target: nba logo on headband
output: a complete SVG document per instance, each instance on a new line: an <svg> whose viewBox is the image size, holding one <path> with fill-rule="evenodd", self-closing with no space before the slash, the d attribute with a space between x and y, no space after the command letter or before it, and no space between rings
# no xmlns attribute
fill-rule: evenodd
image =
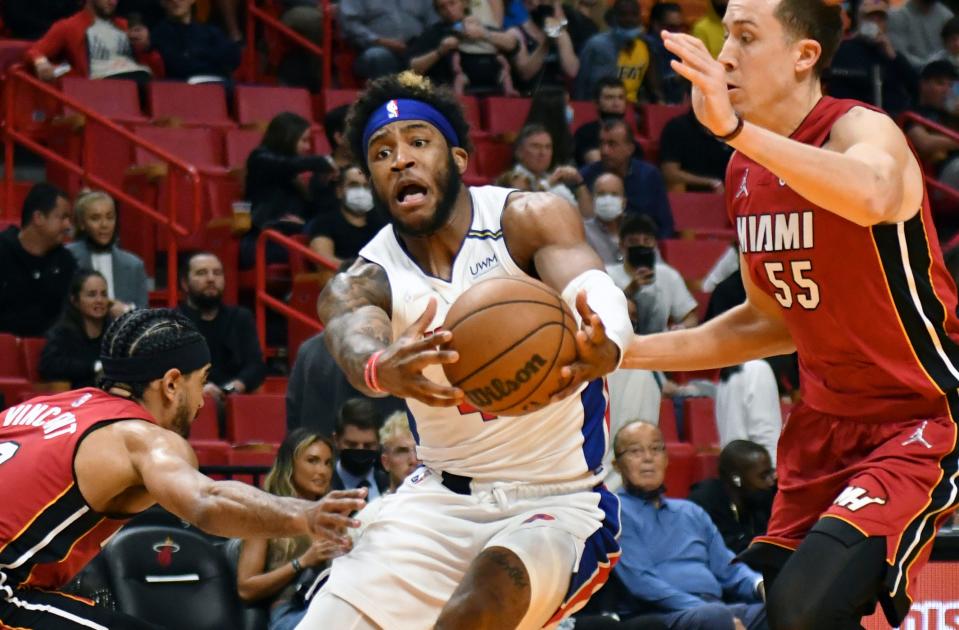
<svg viewBox="0 0 959 630"><path fill-rule="evenodd" d="M388 119L394 119L399 116L399 111L396 99L389 101L386 108L388 113Z"/></svg>

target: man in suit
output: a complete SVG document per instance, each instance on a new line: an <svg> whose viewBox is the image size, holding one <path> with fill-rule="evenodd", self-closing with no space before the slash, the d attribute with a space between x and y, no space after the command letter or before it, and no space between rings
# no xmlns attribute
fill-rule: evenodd
<svg viewBox="0 0 959 630"><path fill-rule="evenodd" d="M332 489L348 489L367 487L369 491L367 497L370 502L388 491L390 484L388 474L374 466L380 457L380 445L378 430L383 420L372 401L366 398L353 398L346 401L339 411L334 439L338 455L332 482Z"/></svg>

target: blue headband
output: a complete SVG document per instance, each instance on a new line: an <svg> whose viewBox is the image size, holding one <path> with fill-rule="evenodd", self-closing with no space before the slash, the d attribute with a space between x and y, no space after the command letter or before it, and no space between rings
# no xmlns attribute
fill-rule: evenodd
<svg viewBox="0 0 959 630"><path fill-rule="evenodd" d="M372 135L384 126L393 122L409 120L415 120L427 122L436 128L444 137L451 147L459 147L460 143L458 136L445 116L432 106L421 101L409 99L394 99L385 103L370 116L364 130L363 139L363 147L367 149Z"/></svg>

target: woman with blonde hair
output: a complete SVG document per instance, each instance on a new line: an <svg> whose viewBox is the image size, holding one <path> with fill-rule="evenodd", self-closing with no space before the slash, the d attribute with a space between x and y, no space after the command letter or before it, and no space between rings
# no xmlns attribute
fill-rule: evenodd
<svg viewBox="0 0 959 630"><path fill-rule="evenodd" d="M237 570L238 593L242 600L250 603L268 601L271 608L269 630L287 630L295 628L305 611L301 604L296 603L293 598L300 573L308 569L321 569L336 553L336 545L323 541L315 541L307 536L292 538L243 540ZM263 488L274 495L296 497L308 500L317 500L329 492L334 466L334 450L332 442L328 438L307 429L298 429L288 434L280 446L274 465L264 479Z"/></svg>

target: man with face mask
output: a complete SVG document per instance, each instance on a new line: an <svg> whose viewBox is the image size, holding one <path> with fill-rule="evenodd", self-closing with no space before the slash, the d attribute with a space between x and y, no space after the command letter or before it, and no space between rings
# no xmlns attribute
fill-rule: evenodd
<svg viewBox="0 0 959 630"><path fill-rule="evenodd" d="M587 241L599 255L605 265L615 265L623 260L619 245L619 231L626 203L622 179L612 173L605 173L597 178L593 186L593 208L595 216L584 222Z"/></svg>
<svg viewBox="0 0 959 630"><path fill-rule="evenodd" d="M390 477L375 465L380 456L380 443L378 433L378 427L383 420L372 401L366 398L354 398L346 401L340 409L337 419L337 427L333 437L337 452L337 459L332 482L332 489L341 489L368 488L368 499L372 500L386 493L390 487Z"/></svg>
<svg viewBox="0 0 959 630"><path fill-rule="evenodd" d="M706 511L722 536L727 547L734 553L742 552L754 537L766 532L775 490L775 478L774 465L767 450L762 445L746 440L734 440L725 446L719 456L719 477L705 480L694 486L688 498Z"/></svg>
<svg viewBox="0 0 959 630"><path fill-rule="evenodd" d="M706 14L693 24L691 34L702 41L714 58L718 57L724 43L726 35L722 20L726 11L728 0L712 0L706 4Z"/></svg>
<svg viewBox="0 0 959 630"><path fill-rule="evenodd" d="M344 169L336 190L337 198L340 204L339 211L320 213L307 227L306 232L309 236L311 249L335 263L340 264L343 260L356 257L358 253L386 223L378 212L373 211L373 195L366 177L358 166L352 165Z"/></svg>
<svg viewBox="0 0 959 630"><path fill-rule="evenodd" d="M632 104L640 102L642 88L652 100L663 101L659 79L656 69L651 63L650 49L642 35L640 9L637 0L616 0L612 7L612 21L611 28L590 38L580 53L580 71L576 78L574 97L580 100L587 100L594 97L597 84L601 78L613 76L621 79L625 88L627 101Z"/></svg>
<svg viewBox="0 0 959 630"><path fill-rule="evenodd" d="M953 15L952 11L937 0L909 0L891 11L889 15L889 37L896 50L905 56L916 69L921 68L932 56L943 48L942 29Z"/></svg>

